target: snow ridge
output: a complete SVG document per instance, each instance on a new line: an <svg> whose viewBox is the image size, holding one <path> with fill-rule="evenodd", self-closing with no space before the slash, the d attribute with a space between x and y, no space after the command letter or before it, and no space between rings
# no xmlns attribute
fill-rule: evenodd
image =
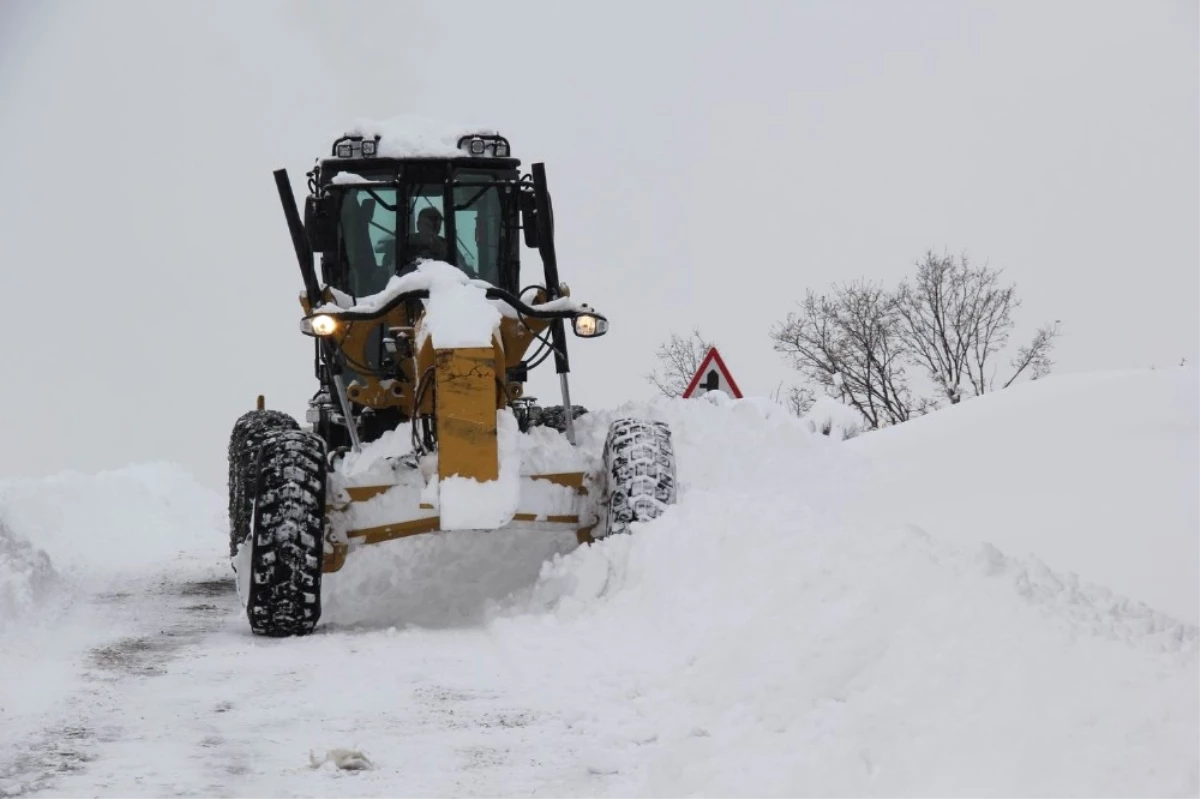
<svg viewBox="0 0 1200 799"><path fill-rule="evenodd" d="M1168 652L1176 652L1195 658L1200 651L1200 628L1157 611L1143 603L1117 594L1105 587L1081 583L1076 574L1055 572L1034 557L1019 559L1006 556L995 547L985 543L980 546L976 560L984 574L1004 580L1012 585L1016 593L1044 611L1049 616L1064 619L1078 630L1109 639Z"/></svg>
<svg viewBox="0 0 1200 799"><path fill-rule="evenodd" d="M0 630L14 621L21 619L35 611L57 586L59 577L48 555L11 531L0 517Z"/></svg>

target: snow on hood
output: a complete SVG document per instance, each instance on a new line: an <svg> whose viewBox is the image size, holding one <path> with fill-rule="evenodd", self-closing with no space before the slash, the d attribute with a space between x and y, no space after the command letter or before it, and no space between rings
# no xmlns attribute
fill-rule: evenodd
<svg viewBox="0 0 1200 799"><path fill-rule="evenodd" d="M463 157L464 153L457 145L460 138L473 135L498 135L497 131L486 126L446 122L418 116L402 115L382 120L358 119L343 135L349 136L361 136L365 138L380 136L378 156L386 158L446 158Z"/></svg>
<svg viewBox="0 0 1200 799"><path fill-rule="evenodd" d="M383 290L375 294L362 297L352 304L345 294L336 293L334 302L322 304L315 309L315 313L363 312L374 313L400 294L427 289L430 295L425 302L425 314L422 326L422 335L431 335L436 348L479 347L491 346L492 336L502 317L516 318L517 314L507 302L487 299L485 291L495 287L485 281L471 278L461 270L444 261L425 260L418 263L416 270L401 276L393 276ZM539 310L554 311L590 311L590 306L568 297L562 297L543 304L530 306ZM532 300L531 292L527 291L522 301Z"/></svg>

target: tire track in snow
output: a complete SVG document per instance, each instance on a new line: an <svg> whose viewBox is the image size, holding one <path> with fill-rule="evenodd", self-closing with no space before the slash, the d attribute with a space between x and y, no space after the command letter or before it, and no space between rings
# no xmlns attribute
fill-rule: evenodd
<svg viewBox="0 0 1200 799"><path fill-rule="evenodd" d="M160 581L143 589L95 594L88 605L124 634L87 650L78 662L80 688L63 698L53 720L14 751L0 759L0 796L15 797L57 791L65 778L86 775L105 745L118 744L137 734L131 727L129 695L144 681L166 675L169 665L223 624L237 605L232 580L198 580L179 582ZM93 789L103 789L104 781L96 781Z"/></svg>

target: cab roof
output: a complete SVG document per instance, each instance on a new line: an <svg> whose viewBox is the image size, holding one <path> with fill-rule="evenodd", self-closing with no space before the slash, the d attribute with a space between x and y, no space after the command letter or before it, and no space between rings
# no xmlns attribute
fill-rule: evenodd
<svg viewBox="0 0 1200 799"><path fill-rule="evenodd" d="M494 129L486 126L444 122L416 116L398 116L383 120L360 119L334 139L329 156L322 160L344 161L375 157L385 159L416 159L511 158L509 143Z"/></svg>

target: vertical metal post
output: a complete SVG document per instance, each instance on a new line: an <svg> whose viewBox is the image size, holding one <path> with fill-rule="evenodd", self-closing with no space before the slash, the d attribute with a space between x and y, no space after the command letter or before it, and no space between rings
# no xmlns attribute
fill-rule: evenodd
<svg viewBox="0 0 1200 799"><path fill-rule="evenodd" d="M344 422L350 438L353 452L357 453L361 451L361 446L346 391L342 374L339 372L332 375L332 380L339 403L343 414Z"/></svg>
<svg viewBox="0 0 1200 799"><path fill-rule="evenodd" d="M568 440L572 446L576 444L575 432L573 418L573 408L571 403L567 375L565 372L560 374L560 383L565 413L565 430Z"/></svg>
<svg viewBox="0 0 1200 799"><path fill-rule="evenodd" d="M314 269L314 256L299 215L293 192L285 169L278 169L273 174L305 286L310 309L316 309L321 302L322 294ZM337 395L354 451L360 451L360 444L351 409L332 343L322 338L318 346Z"/></svg>
<svg viewBox="0 0 1200 799"><path fill-rule="evenodd" d="M548 299L552 300L560 296L556 255L553 237L552 214L544 163L532 163L531 170L534 184L539 247L539 252L543 261ZM551 323L552 342L555 350L556 371L559 375L564 407L567 437L572 446L576 443L573 419L573 408L571 404L568 383L569 364L564 322L560 318Z"/></svg>

